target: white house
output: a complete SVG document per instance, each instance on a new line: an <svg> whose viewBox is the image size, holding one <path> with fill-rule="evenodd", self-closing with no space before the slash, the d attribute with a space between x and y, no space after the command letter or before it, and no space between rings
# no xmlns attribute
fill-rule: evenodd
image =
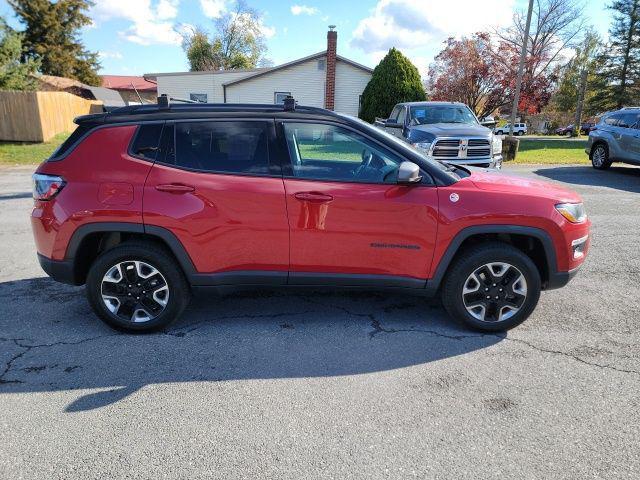
<svg viewBox="0 0 640 480"><path fill-rule="evenodd" d="M282 103L286 95L291 95L302 105L321 107L356 116L359 111L361 95L371 77L372 69L337 55L337 33L331 26L327 36L327 50L271 68L263 68L243 70L161 73L144 74L144 78L156 82L158 95L166 94L170 97L204 101L211 103L260 103L265 104Z"/></svg>

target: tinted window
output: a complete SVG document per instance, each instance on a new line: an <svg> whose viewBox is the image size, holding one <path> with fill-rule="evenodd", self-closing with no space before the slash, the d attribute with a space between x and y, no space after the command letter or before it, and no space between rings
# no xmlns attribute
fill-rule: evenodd
<svg viewBox="0 0 640 480"><path fill-rule="evenodd" d="M173 124L165 124L162 133L160 141L160 151L157 157L157 161L159 161L170 164L175 164L175 154L174 135L175 129Z"/></svg>
<svg viewBox="0 0 640 480"><path fill-rule="evenodd" d="M355 182L378 183L395 181L393 175L402 159L391 153L357 133L337 126L322 124L300 123L286 123L285 128L285 134L292 162L293 176L308 179L320 179Z"/></svg>
<svg viewBox="0 0 640 480"><path fill-rule="evenodd" d="M628 128L635 126L637 122L638 114L634 113L626 113L622 114L621 119L618 126Z"/></svg>
<svg viewBox="0 0 640 480"><path fill-rule="evenodd" d="M163 126L162 124L144 124L139 127L131 147L131 153L135 156L151 160L156 160L158 154L160 137Z"/></svg>
<svg viewBox="0 0 640 480"><path fill-rule="evenodd" d="M77 141L84 135L91 130L92 126L79 125L72 133L53 153L50 158L52 159L56 159L63 156L68 153Z"/></svg>
<svg viewBox="0 0 640 480"><path fill-rule="evenodd" d="M268 123L264 122L194 122L192 123L175 123L176 162L177 166L198 170L217 172L254 174L269 174L268 141Z"/></svg>

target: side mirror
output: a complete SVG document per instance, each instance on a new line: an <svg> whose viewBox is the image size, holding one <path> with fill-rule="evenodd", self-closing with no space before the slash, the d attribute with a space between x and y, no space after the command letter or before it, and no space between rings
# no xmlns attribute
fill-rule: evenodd
<svg viewBox="0 0 640 480"><path fill-rule="evenodd" d="M403 125L393 120L386 120L384 125L388 128L402 128L403 126Z"/></svg>
<svg viewBox="0 0 640 480"><path fill-rule="evenodd" d="M422 176L420 176L420 170L419 166L412 162L405 161L400 164L398 170L397 183L402 184L409 184L418 183L422 180Z"/></svg>
<svg viewBox="0 0 640 480"><path fill-rule="evenodd" d="M490 128L494 127L497 123L495 120L489 120L485 119L480 122L482 126L484 126Z"/></svg>

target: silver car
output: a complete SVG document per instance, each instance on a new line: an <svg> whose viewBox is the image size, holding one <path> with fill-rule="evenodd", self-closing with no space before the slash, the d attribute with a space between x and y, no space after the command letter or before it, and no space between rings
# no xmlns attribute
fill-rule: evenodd
<svg viewBox="0 0 640 480"><path fill-rule="evenodd" d="M620 110L605 115L590 133L585 151L591 160L593 167L597 169L608 169L613 162L619 162L640 165L640 107L633 107Z"/></svg>

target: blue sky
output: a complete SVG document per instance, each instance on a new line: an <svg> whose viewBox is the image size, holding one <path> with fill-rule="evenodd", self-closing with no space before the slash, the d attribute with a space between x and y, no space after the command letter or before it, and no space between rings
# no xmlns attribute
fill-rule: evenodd
<svg viewBox="0 0 640 480"><path fill-rule="evenodd" d="M390 46L397 46L410 57L424 76L428 65L441 48L442 41L449 36L459 36L509 23L514 10L526 8L525 0L249 0L248 4L262 13L262 24L268 48L267 56L276 64L287 62L325 49L327 25L336 24L338 33L338 53L360 63L374 67ZM155 72L184 71L189 68L180 45L180 33L190 25L212 29L214 19L228 9L233 8L233 0L96 0L90 14L94 24L82 30L82 38L89 49L100 52L103 74L137 75ZM605 39L611 18L604 0L585 0L587 20ZM6 0L0 0L0 13L15 27L20 28Z"/></svg>

